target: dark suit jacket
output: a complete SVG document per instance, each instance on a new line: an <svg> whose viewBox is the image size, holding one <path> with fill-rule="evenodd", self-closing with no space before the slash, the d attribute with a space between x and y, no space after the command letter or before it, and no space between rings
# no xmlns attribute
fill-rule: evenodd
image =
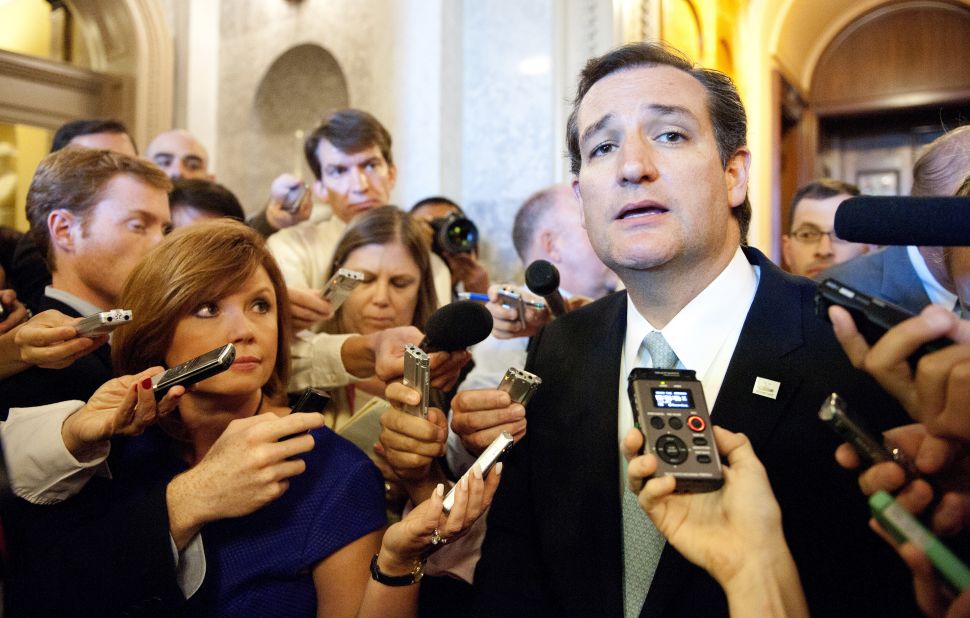
<svg viewBox="0 0 970 618"><path fill-rule="evenodd" d="M622 616L622 551L617 408L620 352L626 325L626 293L618 293L555 320L538 336L526 366L544 380L528 408L528 435L510 452L488 521L488 530L475 578L477 608L480 614ZM867 528L868 508L853 475L839 468L832 457L839 440L816 418L820 405L833 390L841 393L852 406L874 412L874 429L903 423L904 413L868 377L852 369L827 325L813 315L814 284L783 273L760 253L749 249L746 256L761 269L760 283L712 413L717 425L747 434L766 468L782 510L786 538L798 566L813 615L915 615L908 571L890 548ZM716 582L667 544L643 610L645 616L707 616L728 614L724 596ZM782 383L776 400L751 393L758 376Z"/></svg>
<svg viewBox="0 0 970 618"><path fill-rule="evenodd" d="M918 313L931 302L907 254L907 248L903 246L891 246L875 252L865 254L843 263L835 265L819 275L818 280L832 278L868 295L878 297L905 308L914 313Z"/></svg>
<svg viewBox="0 0 970 618"><path fill-rule="evenodd" d="M49 369L33 367L0 382L0 420L6 420L10 407L26 407L42 405L74 399L85 401L104 383L113 377L110 349L106 344L79 359L64 369ZM81 317L79 313L71 307L57 300L44 296L37 306L37 311L55 309L71 317Z"/></svg>
<svg viewBox="0 0 970 618"><path fill-rule="evenodd" d="M3 602L8 616L167 616L184 601L176 582L169 530L165 482L146 487L129 487L95 476L77 496L55 506L33 504L12 496L2 503L3 528L9 554ZM0 383L0 419L5 420L10 407L31 406L75 399L86 401L103 383L114 377L107 344L62 370L32 368ZM74 309L45 295L39 309L56 309L74 318L79 315Z"/></svg>

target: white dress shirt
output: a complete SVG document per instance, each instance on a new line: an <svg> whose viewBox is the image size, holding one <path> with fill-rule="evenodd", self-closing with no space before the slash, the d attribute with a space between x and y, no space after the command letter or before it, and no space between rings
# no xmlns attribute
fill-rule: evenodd
<svg viewBox="0 0 970 618"><path fill-rule="evenodd" d="M627 327L621 355L618 406L618 438L619 442L634 426L632 410L627 393L627 378L631 370L637 366L637 357L644 337L651 331L659 330L680 360L676 368L695 370L697 379L701 382L708 407L712 410L731 359L760 280L760 270L748 262L739 247L733 258L721 273L693 299L662 329L656 329L637 311L629 297L627 301ZM620 481L625 485L625 477Z"/></svg>

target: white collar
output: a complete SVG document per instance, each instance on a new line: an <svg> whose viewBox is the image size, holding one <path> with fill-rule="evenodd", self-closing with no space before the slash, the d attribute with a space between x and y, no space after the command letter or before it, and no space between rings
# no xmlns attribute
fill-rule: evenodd
<svg viewBox="0 0 970 618"><path fill-rule="evenodd" d="M105 310L66 291L49 286L45 286L45 296L59 301L69 306L76 311L82 316L88 316Z"/></svg>
<svg viewBox="0 0 970 618"><path fill-rule="evenodd" d="M722 272L703 290L696 296L660 331L679 359L680 367L696 371L698 380L702 380L729 335L740 331L757 288L760 277L760 270L748 262L740 246L732 259ZM626 369L635 367L641 342L648 333L657 330L636 309L628 295L627 304L627 324L623 358Z"/></svg>

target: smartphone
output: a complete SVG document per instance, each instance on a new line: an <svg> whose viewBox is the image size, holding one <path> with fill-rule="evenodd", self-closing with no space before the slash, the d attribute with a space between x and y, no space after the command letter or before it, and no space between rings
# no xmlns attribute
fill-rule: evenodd
<svg viewBox="0 0 970 618"><path fill-rule="evenodd" d="M949 585L958 593L970 586L970 569L934 535L920 523L916 518L897 503L888 492L880 490L870 496L869 502L873 515L888 533L898 542L911 542L924 552L934 567Z"/></svg>
<svg viewBox="0 0 970 618"><path fill-rule="evenodd" d="M404 362L404 373L403 384L421 392L421 402L414 406L405 404L404 411L422 418L428 418L428 406L430 386L429 359L428 355L418 347L408 343L405 347Z"/></svg>
<svg viewBox="0 0 970 618"><path fill-rule="evenodd" d="M315 412L322 413L325 409L330 400L330 396L325 391L312 387L307 387L299 396L291 407L291 412L296 413ZM309 434L309 431L299 432L281 437L276 441L281 442L302 435Z"/></svg>
<svg viewBox="0 0 970 618"><path fill-rule="evenodd" d="M298 212L302 201L309 187L306 184L301 182L301 183L294 185L288 190L287 194L282 203L281 208L288 213L294 214Z"/></svg>
<svg viewBox="0 0 970 618"><path fill-rule="evenodd" d="M875 344L887 330L915 315L903 308L878 298L869 296L833 279L827 279L819 283L815 300L817 316L829 321L828 308L834 304L846 308L852 316L858 330L870 345ZM926 354L943 348L954 343L950 338L942 337L924 344L909 357L908 362L914 370L920 358Z"/></svg>
<svg viewBox="0 0 970 618"><path fill-rule="evenodd" d="M513 402L517 402L524 406L528 403L541 384L542 380L534 374L514 367L510 367L505 374L498 387L498 390L508 392Z"/></svg>
<svg viewBox="0 0 970 618"><path fill-rule="evenodd" d="M724 482L720 458L715 442L701 382L697 380L695 372L688 370L635 368L628 377L628 394L633 412L635 425L644 433L645 451L657 456L658 466L655 476L673 476L676 480L675 493L699 493L717 490Z"/></svg>
<svg viewBox="0 0 970 618"><path fill-rule="evenodd" d="M231 366L235 358L236 352L233 344L229 343L169 369L151 378L156 400L161 400L170 389L178 384L187 388L193 384L226 370Z"/></svg>
<svg viewBox="0 0 970 618"><path fill-rule="evenodd" d="M478 458L472 468L476 465L480 466L484 478L492 468L506 452L510 450L513 445L513 437L507 432L502 432L485 450ZM455 492L457 488L457 484L451 488L443 501L443 511L448 514L454 505L455 496ZM462 476L467 476L472 473L471 468Z"/></svg>
<svg viewBox="0 0 970 618"><path fill-rule="evenodd" d="M363 273L344 268L340 268L327 283L322 292L322 298L329 301L332 305L334 312L338 309L349 296L352 292L364 279Z"/></svg>
<svg viewBox="0 0 970 618"><path fill-rule="evenodd" d="M132 311L123 309L115 309L107 311L100 312L84 317L75 327L78 337L95 337L108 334L118 327L130 323L132 316Z"/></svg>
<svg viewBox="0 0 970 618"><path fill-rule="evenodd" d="M307 387L291 407L292 412L323 412L330 401L330 397L325 391L312 387Z"/></svg>
<svg viewBox="0 0 970 618"><path fill-rule="evenodd" d="M521 330L526 328L524 301L521 294L510 287L502 287L497 294L499 304L503 307L516 310L516 316L515 320L519 322Z"/></svg>

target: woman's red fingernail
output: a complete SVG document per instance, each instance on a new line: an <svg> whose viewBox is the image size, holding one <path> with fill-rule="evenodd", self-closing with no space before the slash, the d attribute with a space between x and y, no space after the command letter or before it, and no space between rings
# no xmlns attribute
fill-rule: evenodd
<svg viewBox="0 0 970 618"><path fill-rule="evenodd" d="M141 383L142 388L147 390L151 388L152 386L152 380L149 376L149 378L145 378Z"/></svg>

